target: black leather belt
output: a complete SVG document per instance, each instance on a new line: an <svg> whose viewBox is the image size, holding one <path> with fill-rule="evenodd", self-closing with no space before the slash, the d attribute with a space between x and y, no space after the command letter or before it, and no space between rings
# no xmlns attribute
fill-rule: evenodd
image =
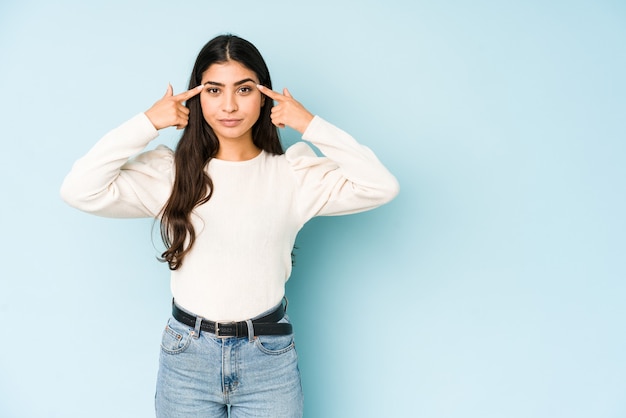
<svg viewBox="0 0 626 418"><path fill-rule="evenodd" d="M288 323L277 323L284 317L285 309L281 303L274 311L260 318L252 320L254 332L254 336L267 335L288 335L293 332L292 325ZM213 334L217 337L248 337L248 326L246 321L232 322L214 322L202 318L200 330ZM172 305L172 315L178 321L190 327L195 327L196 323L197 317L182 310L174 303Z"/></svg>

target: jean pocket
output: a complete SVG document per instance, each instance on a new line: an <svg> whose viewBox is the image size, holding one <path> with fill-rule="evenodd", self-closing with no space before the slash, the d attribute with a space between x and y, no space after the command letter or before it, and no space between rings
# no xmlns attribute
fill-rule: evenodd
<svg viewBox="0 0 626 418"><path fill-rule="evenodd" d="M263 353L271 355L279 355L290 351L295 348L294 334L289 334L287 335L263 335L255 337L255 346ZM287 315L279 321L279 323L291 323Z"/></svg>
<svg viewBox="0 0 626 418"><path fill-rule="evenodd" d="M169 354L178 354L184 352L189 346L191 342L193 330L190 328L182 324L172 318L170 318L163 332L161 344L161 347L163 351Z"/></svg>
<svg viewBox="0 0 626 418"><path fill-rule="evenodd" d="M278 355L283 354L292 350L295 348L295 344L293 334L287 335L266 335L258 336L255 340L255 346L262 352L269 355Z"/></svg>

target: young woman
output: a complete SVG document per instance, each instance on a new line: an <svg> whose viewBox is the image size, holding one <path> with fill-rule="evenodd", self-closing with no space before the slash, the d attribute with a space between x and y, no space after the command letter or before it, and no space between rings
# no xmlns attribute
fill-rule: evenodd
<svg viewBox="0 0 626 418"><path fill-rule="evenodd" d="M174 298L173 313L163 333L156 396L156 408L158 417L225 417L229 408L232 417L301 417L303 400L292 329L283 305L285 283L291 273L291 254L298 231L314 216L348 214L371 209L390 201L399 192L396 180L369 149L357 143L350 135L309 112L284 89L282 94L273 91L268 69L258 50L249 42L233 35L222 35L208 42L199 53L190 78L189 90L175 96L171 87L152 107L105 135L86 155L77 161L63 183L61 195L68 204L87 212L110 217L153 217L160 220L161 233L166 249L162 257L171 270L171 288ZM158 130L173 126L184 130L175 152L163 146L141 153L148 143L158 136ZM319 158L305 142L294 143L284 154L276 127L291 126L325 155Z"/></svg>

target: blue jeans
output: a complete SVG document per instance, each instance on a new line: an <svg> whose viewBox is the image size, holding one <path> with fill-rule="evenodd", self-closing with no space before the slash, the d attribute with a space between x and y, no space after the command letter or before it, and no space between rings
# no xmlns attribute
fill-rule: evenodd
<svg viewBox="0 0 626 418"><path fill-rule="evenodd" d="M303 396L293 335L218 338L214 335L186 325L170 317L163 333L155 401L157 418L227 417L229 409L231 418L249 417L254 418L268 417L275 418L300 418L303 414ZM288 322L290 318L286 316L279 322Z"/></svg>

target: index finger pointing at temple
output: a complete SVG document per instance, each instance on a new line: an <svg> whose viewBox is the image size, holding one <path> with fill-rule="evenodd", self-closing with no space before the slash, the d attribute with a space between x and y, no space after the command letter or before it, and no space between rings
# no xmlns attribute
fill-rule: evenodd
<svg viewBox="0 0 626 418"><path fill-rule="evenodd" d="M201 92L204 86L205 85L200 85L187 91L179 94L173 97L178 101L185 101L195 96Z"/></svg>
<svg viewBox="0 0 626 418"><path fill-rule="evenodd" d="M274 100L279 101L285 98L285 96L266 87L262 85L257 85L257 87L261 93L262 93Z"/></svg>

